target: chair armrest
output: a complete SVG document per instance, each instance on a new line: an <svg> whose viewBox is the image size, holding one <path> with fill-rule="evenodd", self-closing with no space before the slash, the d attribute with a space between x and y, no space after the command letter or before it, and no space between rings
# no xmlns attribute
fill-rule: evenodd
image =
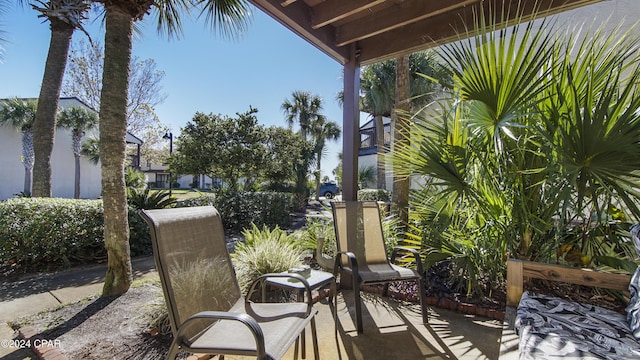
<svg viewBox="0 0 640 360"><path fill-rule="evenodd" d="M420 275L424 277L425 275L423 268L422 261L418 252L414 249L406 247L399 246L395 246L392 252L391 259L390 258L391 263L394 263L397 255L398 251L405 251L410 252L413 256L416 262L416 266L417 270L420 274Z"/></svg>
<svg viewBox="0 0 640 360"><path fill-rule="evenodd" d="M342 262L341 260L342 256L346 256L352 269L352 270L357 272L358 265L358 261L354 253L353 252L345 251L337 251L336 254L334 265L334 276L337 275L338 269L342 268Z"/></svg>
<svg viewBox="0 0 640 360"><path fill-rule="evenodd" d="M290 273L269 273L260 276L252 282L247 292L247 296L245 298L245 302L249 302L250 295L252 295L258 283L263 283L264 287L264 281L269 278L293 278L301 282L305 288L305 291L307 295L307 316L311 313L313 304L312 303L312 295L310 286L307 280L302 276L298 274Z"/></svg>
<svg viewBox="0 0 640 360"><path fill-rule="evenodd" d="M254 337L257 351L257 358L261 359L265 358L265 341L264 334L257 321L247 314L215 311L203 311L190 316L180 327L176 335L176 338L180 339L184 336L183 332L187 329L192 321L204 319L217 320L224 320L237 321L242 323L247 327ZM206 348L200 348L203 350L209 350Z"/></svg>
<svg viewBox="0 0 640 360"><path fill-rule="evenodd" d="M338 270L342 268L342 262L341 260L342 256L347 256L348 260L351 267L353 286L356 286L359 278L358 261L354 253L347 251L340 251L336 253L333 275L337 278L338 274Z"/></svg>

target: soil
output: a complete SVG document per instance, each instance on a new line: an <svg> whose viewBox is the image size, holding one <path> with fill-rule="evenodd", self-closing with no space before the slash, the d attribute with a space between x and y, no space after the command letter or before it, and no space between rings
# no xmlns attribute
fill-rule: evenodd
<svg viewBox="0 0 640 360"><path fill-rule="evenodd" d="M153 305L163 295L158 281L143 281L121 296L103 297L93 296L77 302L21 319L15 326L32 326L47 340L58 340L61 352L70 359L156 359L166 357L172 337L165 335L150 335L156 333L157 329L150 329L148 314Z"/></svg>

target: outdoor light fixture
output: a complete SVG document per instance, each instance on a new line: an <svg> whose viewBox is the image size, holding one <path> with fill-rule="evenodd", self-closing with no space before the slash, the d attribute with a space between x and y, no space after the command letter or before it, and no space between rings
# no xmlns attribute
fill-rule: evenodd
<svg viewBox="0 0 640 360"><path fill-rule="evenodd" d="M171 132L167 131L162 138L164 139L168 139L170 142L170 147L169 152L170 150L170 156L172 155L173 143L173 135ZM169 173L169 190L170 198L172 195L172 175L170 171Z"/></svg>

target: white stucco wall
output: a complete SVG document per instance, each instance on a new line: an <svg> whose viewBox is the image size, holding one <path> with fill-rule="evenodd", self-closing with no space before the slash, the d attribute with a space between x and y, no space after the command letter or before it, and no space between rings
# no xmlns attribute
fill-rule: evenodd
<svg viewBox="0 0 640 360"><path fill-rule="evenodd" d="M0 129L0 200L5 200L24 190L25 168L21 160L22 156L22 133L9 125L2 125ZM57 128L51 160L52 176L52 197L74 198L75 170L75 160L72 149L72 138L71 131L63 128ZM100 164L94 165L85 157L81 155L80 168L80 198L99 198L101 191L101 175ZM61 98L59 104L63 108L71 106L86 106L75 98ZM86 134L83 141L92 135L98 136L97 131L93 131Z"/></svg>
<svg viewBox="0 0 640 360"><path fill-rule="evenodd" d="M12 127L8 126L0 126L0 143L2 147L0 154L0 201L10 198L24 190L24 181L25 173L24 166L21 160L22 154L22 134ZM51 161L52 173L52 197L74 198L75 160L71 146L71 131L64 129L57 128ZM83 155L80 162L80 198L96 198L100 196L101 182L100 165L95 165L88 161Z"/></svg>

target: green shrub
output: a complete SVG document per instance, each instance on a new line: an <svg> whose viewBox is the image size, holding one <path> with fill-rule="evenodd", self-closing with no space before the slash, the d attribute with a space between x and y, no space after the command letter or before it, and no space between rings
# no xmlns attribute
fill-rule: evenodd
<svg viewBox="0 0 640 360"><path fill-rule="evenodd" d="M241 231L242 229L249 228L252 223L258 226L268 225L272 227L275 226L286 228L290 226L292 221L290 214L292 210L291 194L287 193L267 192L236 192L225 190L221 190L216 193L215 206L221 215L225 228L230 230Z"/></svg>
<svg viewBox="0 0 640 360"><path fill-rule="evenodd" d="M73 264L93 262L106 256L103 238L103 209L101 200L85 200L46 198L14 198L0 203L0 260L14 262L31 269L45 270L55 268L67 267Z"/></svg>
<svg viewBox="0 0 640 360"><path fill-rule="evenodd" d="M301 258L304 252L295 244L293 235L287 235L286 231L276 227L274 230L269 230L266 226L261 229L254 225L252 225L250 230L243 231L246 242L237 244L235 251L232 255L237 278L240 286L244 293L251 282L260 276L269 273L275 273L287 271L290 268L302 265Z"/></svg>
<svg viewBox="0 0 640 360"><path fill-rule="evenodd" d="M45 198L15 198L0 202L0 262L16 263L28 270L53 270L105 259L107 255L103 239L103 206L101 200ZM148 255L152 252L148 225L138 214L136 208L129 206L128 218L130 231L130 240L131 256Z"/></svg>
<svg viewBox="0 0 640 360"><path fill-rule="evenodd" d="M215 201L215 195L211 194L211 195L200 194L198 197L178 200L175 207L189 207L214 205Z"/></svg>
<svg viewBox="0 0 640 360"><path fill-rule="evenodd" d="M376 201L391 202L391 195L390 191L382 189L359 189L357 195L359 200L366 201Z"/></svg>
<svg viewBox="0 0 640 360"><path fill-rule="evenodd" d="M128 218L130 233L130 246L131 256L150 255L152 254L152 248L149 229L148 225L144 219L139 214L137 208L130 206L128 208Z"/></svg>

